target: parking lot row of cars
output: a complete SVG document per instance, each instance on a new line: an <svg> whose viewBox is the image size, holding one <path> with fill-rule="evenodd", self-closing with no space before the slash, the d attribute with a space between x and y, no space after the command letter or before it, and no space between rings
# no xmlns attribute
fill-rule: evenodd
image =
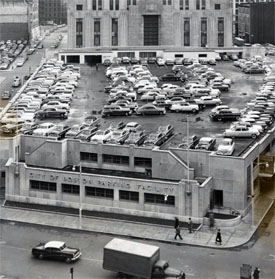
<svg viewBox="0 0 275 279"><path fill-rule="evenodd" d="M4 40L0 41L0 70L4 70L8 69L9 65L20 55L28 43L28 41L26 40L9 40L5 41Z"/></svg>
<svg viewBox="0 0 275 279"><path fill-rule="evenodd" d="M29 81L26 87L18 99L14 102L9 110L1 120L0 123L2 132L5 133L13 132L20 129L20 126L26 122L33 122L37 119L55 118L59 118L63 119L67 118L70 111L70 107L74 91L78 84L78 80L80 77L80 68L72 65L64 65L63 61L58 61L54 59L45 62L33 79ZM2 127L6 124L10 125L4 127Z"/></svg>

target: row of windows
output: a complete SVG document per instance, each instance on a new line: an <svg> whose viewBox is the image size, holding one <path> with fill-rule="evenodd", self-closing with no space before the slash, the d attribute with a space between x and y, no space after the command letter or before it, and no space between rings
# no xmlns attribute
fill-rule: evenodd
<svg viewBox="0 0 275 279"><path fill-rule="evenodd" d="M92 0L92 10L102 10L102 0ZM196 10L205 10L206 8L206 0L196 0ZM179 9L182 10L189 10L189 0L180 0L179 3ZM110 0L109 5L109 9L112 10L119 10L119 0ZM127 9L129 9L129 6L133 5L137 5L137 0L127 0ZM165 5L172 5L172 0L162 0L162 4ZM76 10L83 10L83 5L79 4L76 5ZM219 10L221 9L220 4L214 4L215 10Z"/></svg>
<svg viewBox="0 0 275 279"><path fill-rule="evenodd" d="M158 204L175 205L175 196L165 195L158 194L144 193L144 203ZM114 199L114 190L106 188L91 187L85 186L85 194L88 198L89 196L94 197L108 198ZM43 191L56 192L56 183L50 182L30 180L30 186L31 190L39 190ZM139 192L135 191L131 191L119 190L119 200L131 201L135 202L139 202ZM65 184L61 184L62 189L62 193L73 194L78 196L80 192L79 189L80 189L79 185Z"/></svg>
<svg viewBox="0 0 275 279"><path fill-rule="evenodd" d="M128 156L116 155L103 154L102 157L103 163L107 163L123 165L129 165L129 158ZM152 159L150 158L136 157L134 157L134 165L140 167L152 168ZM96 153L80 152L80 159L83 161L97 162L98 160L98 154ZM126 55L123 52L124 56Z"/></svg>

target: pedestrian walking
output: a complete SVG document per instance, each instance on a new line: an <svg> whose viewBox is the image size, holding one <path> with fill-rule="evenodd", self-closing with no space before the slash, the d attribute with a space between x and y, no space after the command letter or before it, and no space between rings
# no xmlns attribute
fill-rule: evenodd
<svg viewBox="0 0 275 279"><path fill-rule="evenodd" d="M222 243L222 241L220 229L219 228L216 236L215 244L217 244L221 245Z"/></svg>
<svg viewBox="0 0 275 279"><path fill-rule="evenodd" d="M253 279L259 279L260 277L259 278L260 269L257 267L255 267L253 274Z"/></svg>
<svg viewBox="0 0 275 279"><path fill-rule="evenodd" d="M99 65L98 67L98 63L96 63L96 71L98 71Z"/></svg>
<svg viewBox="0 0 275 279"><path fill-rule="evenodd" d="M194 232L193 231L193 223L191 218L189 218L188 226L189 232L190 233Z"/></svg>
<svg viewBox="0 0 275 279"><path fill-rule="evenodd" d="M175 230L179 225L179 220L176 216L175 218L175 222L174 226Z"/></svg>
<svg viewBox="0 0 275 279"><path fill-rule="evenodd" d="M174 240L175 239L176 240L178 236L179 236L179 237L182 241L182 237L180 233L180 227L179 224L176 228L176 232Z"/></svg>

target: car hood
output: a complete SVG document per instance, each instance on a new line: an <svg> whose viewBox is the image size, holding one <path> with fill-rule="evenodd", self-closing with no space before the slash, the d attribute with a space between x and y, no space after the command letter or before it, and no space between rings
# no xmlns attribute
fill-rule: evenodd
<svg viewBox="0 0 275 279"><path fill-rule="evenodd" d="M223 145L219 145L221 146L218 146L217 152L220 153L226 153L231 150L231 147L229 146Z"/></svg>
<svg viewBox="0 0 275 279"><path fill-rule="evenodd" d="M167 267L164 271L165 275L165 278L181 278L182 272L176 269L168 267L168 269Z"/></svg>

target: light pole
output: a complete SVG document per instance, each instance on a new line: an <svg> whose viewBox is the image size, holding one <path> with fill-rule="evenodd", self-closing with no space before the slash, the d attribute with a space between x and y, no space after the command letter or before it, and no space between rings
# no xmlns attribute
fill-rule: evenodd
<svg viewBox="0 0 275 279"><path fill-rule="evenodd" d="M189 115L187 115L187 168L188 166L187 175L187 192L186 192L189 196L191 195L190 180L189 165L190 167L189 152Z"/></svg>
<svg viewBox="0 0 275 279"><path fill-rule="evenodd" d="M82 184L82 168L81 161L78 166L79 166L79 227L81 230L82 226L82 191L83 193ZM75 164L72 168L73 171L76 171L76 167Z"/></svg>

